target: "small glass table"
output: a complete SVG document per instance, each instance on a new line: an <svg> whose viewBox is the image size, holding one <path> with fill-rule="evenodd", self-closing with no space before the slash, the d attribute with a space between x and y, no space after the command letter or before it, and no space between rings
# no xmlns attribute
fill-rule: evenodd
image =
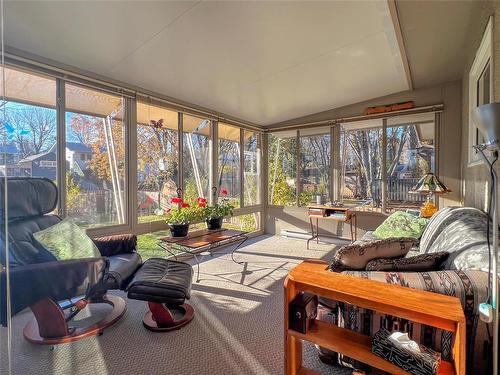
<svg viewBox="0 0 500 375"><path fill-rule="evenodd" d="M199 254L202 258L207 254L212 256L212 251L217 248L233 244L238 244L231 250L231 260L236 263L241 264L244 262L237 262L234 258L235 251L248 239L247 232L243 231L226 229L223 228L215 230L202 229L204 230L194 231L183 237L176 237L168 236L159 238L159 246L176 259L180 255L189 254L194 256L197 264L197 277L196 282L199 282L200 263Z"/></svg>

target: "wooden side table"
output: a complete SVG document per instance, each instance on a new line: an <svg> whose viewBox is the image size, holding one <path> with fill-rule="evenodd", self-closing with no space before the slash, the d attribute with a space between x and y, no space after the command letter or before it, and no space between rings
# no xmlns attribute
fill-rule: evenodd
<svg viewBox="0 0 500 375"><path fill-rule="evenodd" d="M461 304L458 298L359 278L328 271L326 263L321 261L305 261L291 270L284 282L284 303L285 375L313 375L317 373L302 366L302 341L305 340L342 354L392 374L409 374L405 371L371 352L371 337L318 320L313 321L305 334L289 329L289 303L301 292L308 292L334 300L406 319L449 331L454 334L453 353L453 362L441 361L439 374L465 374L466 353L465 348L465 319Z"/></svg>
<svg viewBox="0 0 500 375"><path fill-rule="evenodd" d="M325 205L308 205L308 212L309 220L311 231L311 236L307 241L307 249L309 249L309 243L315 239L318 244L320 235L319 230L319 220L328 220L337 222L348 223L350 224L351 241L353 242L357 240L357 218L355 212L349 208L342 206L338 207ZM339 237L324 233L320 236L335 238Z"/></svg>

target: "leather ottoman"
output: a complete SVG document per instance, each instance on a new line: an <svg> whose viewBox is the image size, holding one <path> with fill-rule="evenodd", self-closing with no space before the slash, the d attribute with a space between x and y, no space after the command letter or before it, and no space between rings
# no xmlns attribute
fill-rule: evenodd
<svg viewBox="0 0 500 375"><path fill-rule="evenodd" d="M143 263L142 267L137 271L133 279L127 287L128 294L127 298L148 301L149 309L144 316L143 323L146 328L153 331L169 331L181 328L190 322L194 316L194 309L190 305L185 303L185 300L190 298L193 271L191 265L181 262L159 258L152 258Z"/></svg>

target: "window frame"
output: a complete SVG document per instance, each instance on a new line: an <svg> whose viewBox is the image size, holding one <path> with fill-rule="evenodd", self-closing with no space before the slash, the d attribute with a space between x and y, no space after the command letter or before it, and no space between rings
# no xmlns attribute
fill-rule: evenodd
<svg viewBox="0 0 500 375"><path fill-rule="evenodd" d="M475 123L473 113L478 99L477 84L488 64L490 68L490 94L490 103L493 99L493 55L492 51L493 41L493 34L492 30L493 26L493 17L490 16L481 40L481 42L476 52L474 60L469 73L468 92L469 90L468 97L469 102L468 111L468 167L476 166L482 163L480 157L473 148L476 144L476 135L481 133L480 129Z"/></svg>
<svg viewBox="0 0 500 375"><path fill-rule="evenodd" d="M341 129L346 120L329 125L330 143L330 163L331 163L328 189L332 200L341 200L341 188L342 184L341 177L341 152L340 147ZM290 207L295 208L306 207L299 205L300 181L301 176L300 159L301 151L300 138L309 136L305 134L301 135L300 130L308 129L305 126L294 130L297 144L296 149L297 164L296 177L297 183L295 188L296 200L295 205L287 206L273 204L269 203L269 198L268 194L263 194L261 198L266 200L267 207L274 208L281 208ZM406 115L403 113L394 114L388 113L383 116L375 117L380 120L380 126L365 128L356 128L356 130L379 129L382 131L382 141L381 150L383 159L381 164L386 165L387 139L387 129L397 125L388 125L388 118ZM440 109L432 109L425 113L434 113L434 127L435 159L434 161L435 175L439 177L439 131L441 120ZM381 174L381 213L388 213L387 206L387 169L382 167ZM265 150L263 151L268 161L269 155L269 135L278 134L287 130L282 129L270 130L266 133ZM267 189L269 174L269 168L267 168L264 174L266 181L264 182L263 189ZM435 196L434 201L438 206L439 199ZM329 133L323 132L324 136ZM328 126L321 126L325 128Z"/></svg>
<svg viewBox="0 0 500 375"><path fill-rule="evenodd" d="M130 109L131 105L130 98L125 96L120 92L114 92L78 82L73 82L58 78L60 82L57 92L58 96L57 103L61 105L56 108L60 113L61 118L57 117L60 122L58 130L62 131L58 144L62 151L57 154L64 158L60 163L61 171L59 192L60 200L59 212L63 218L67 218L66 205L67 192L66 179L66 135L68 130L66 120L67 113L73 113L101 117L101 115L82 111L78 112L71 108L67 108L66 101L66 83L86 90L90 90L121 98L123 131L124 172L123 183L123 208L124 212L123 216L124 222L115 224L103 225L93 227L85 228L86 232L91 236L98 236L129 231L132 231L131 215L130 211L132 206L130 196L130 164L131 160L130 149L130 130L131 126L130 115Z"/></svg>
<svg viewBox="0 0 500 375"><path fill-rule="evenodd" d="M218 166L219 158L219 125L228 125L239 129L239 138L238 142L239 148L239 190L238 194L239 196L240 206L234 210L234 216L239 216L239 212L243 209L253 208L257 209L261 209L263 205L262 196L259 198L260 203L252 204L247 204L245 197L245 132L249 132L254 133L257 139L257 156L260 160L260 169L257 183L259 187L258 191L261 191L263 171L262 170L262 133L255 130L247 129L228 123L217 122L217 129L216 134L217 138L217 142L216 146L217 150L216 156L217 164L214 169L214 184L211 186L219 188L219 182L217 177L219 172L219 164Z"/></svg>
<svg viewBox="0 0 500 375"><path fill-rule="evenodd" d="M135 173L134 177L135 181L135 188L131 191L137 195L138 191L137 178L137 165L139 160L139 156L137 144L137 132L140 126L147 126L147 124L140 123L137 119L137 107L139 103L159 108L170 111L175 112L177 116L177 141L176 145L177 149L177 171L178 175L177 188L182 188L181 186L183 182L183 171L182 154L183 150L182 146L183 144L182 131L183 127L182 124L183 118L182 114L174 110L155 101L150 97L148 101L144 98L138 98L132 101L135 111L134 130L131 131L134 137L134 146L131 145L135 153ZM165 221L159 216L158 220L147 221L143 222L139 221L140 216L137 212L138 203L138 199L136 195L135 200L136 204L132 204L131 207L135 207L135 213L131 219L134 228L154 228L158 227L161 229L155 229L154 231L165 229L162 224Z"/></svg>
<svg viewBox="0 0 500 375"><path fill-rule="evenodd" d="M240 128L240 162L241 178L240 180L241 208L255 207L260 209L263 205L263 192L262 188L263 178L263 170L262 166L263 160L263 134L255 131L242 128ZM245 139L245 132L252 133L256 136L256 155L255 168L258 178L256 183L257 185L257 203L251 204L247 204L245 197Z"/></svg>
<svg viewBox="0 0 500 375"><path fill-rule="evenodd" d="M287 132L287 130L278 130L274 131L270 130L270 131L266 133L266 139L264 152L266 156L266 163L267 167L264 174L266 176L265 180L265 185L263 185L263 189L267 192L265 196L261 199L265 199L265 203L267 207L277 208L292 207L299 207L299 186L298 182L300 175L299 158L300 156L299 151L299 147L298 143L300 138L300 130L295 130L293 135L284 139L294 139L296 144L295 149L296 166L295 167L295 204L291 205L281 205L273 204L269 202L270 197L269 190L269 182L270 178L269 173L269 135L276 137L275 133L279 135L279 134L283 132Z"/></svg>
<svg viewBox="0 0 500 375"><path fill-rule="evenodd" d="M338 142L335 142L335 147L339 147L339 163L342 163L342 160L340 146L340 140L342 133L342 131L346 132L355 130L356 131L366 131L377 130L381 132L382 139L381 137L382 142L380 146L381 158L380 162L381 166L380 174L381 186L380 188L381 192L381 204L380 208L383 212L387 212L387 183L386 181L387 177L387 173L386 168L382 167L386 164L387 140L387 118L380 118L380 126L362 127L358 127L350 129L341 124L338 125L339 131L339 135ZM340 169L338 173L339 185L338 200L343 202L342 191L342 187L344 186L344 182L342 180L342 170ZM341 128L344 127L344 130Z"/></svg>
<svg viewBox="0 0 500 375"><path fill-rule="evenodd" d="M298 151L297 154L298 159L297 162L297 194L301 194L297 196L298 206L304 207L310 204L315 204L314 200L304 205L301 205L301 196L303 192L303 175L305 170L303 168L303 157L306 153L302 151L302 140L306 138L319 137L329 136L329 147L328 151L330 154L329 161L330 159L330 168L328 168L328 184L326 188L326 198L332 200L333 197L332 192L332 188L333 184L332 180L333 174L332 176L331 165L333 164L332 147L333 139L331 135L332 131L332 127L326 127L324 128L318 128L317 131L313 132L310 134L303 129L298 131L297 146ZM312 195L314 196L318 194Z"/></svg>
<svg viewBox="0 0 500 375"><path fill-rule="evenodd" d="M217 144L217 172L215 176L215 184L212 186L217 188L217 195L216 199L220 198L220 191L223 186L220 186L219 175L223 172L219 170L221 157L221 139L220 135L222 126L228 126L237 129L238 133L238 140L234 141L225 139L224 141L236 143L239 149L239 153L237 162L238 168L238 176L239 182L237 187L239 202L239 208L243 208L245 206L244 201L244 196L243 192L244 186L244 172L243 168L244 154L244 137L242 131L243 129L227 123L218 121L217 126L217 137L218 135Z"/></svg>
<svg viewBox="0 0 500 375"><path fill-rule="evenodd" d="M168 100L160 95L152 97L148 94L105 82L95 77L88 77L63 70L63 72L49 65L41 66L34 61L19 61L15 56L6 60L4 66L36 75L43 75L54 79L56 83L56 98L54 107L35 103L18 102L25 104L35 105L56 110L56 143L58 151L56 158L57 167L56 176L60 193L58 197L58 212L61 217L66 217L66 117L66 112L72 110L66 108L66 83L79 86L84 88L122 97L123 103L124 140L125 159L124 206L126 210L125 223L85 229L91 237L123 233L131 233L140 234L162 230L167 228L165 221L161 220L148 223L138 223L137 204L137 102L146 100L153 105L177 112L179 119L178 123L179 141L178 147L179 185L184 184L184 170L182 162L183 148L183 115L208 118L211 122L210 147L211 168L210 173L210 186L216 186L214 179L217 174L218 155L217 140L218 116L214 114ZM253 205L245 205L244 198L244 179L243 175L244 153L240 151L241 184L239 188L241 200L241 208L234 209L234 216L256 213L260 214L259 229L251 235L263 233L264 224L263 220L266 210L264 185L265 179L263 137L265 130L234 120L224 118L220 120L239 129L240 133L240 148L243 144L245 131L254 132L258 138L260 163L261 167L259 181L261 194L260 203ZM86 161L91 160L92 156L87 156Z"/></svg>
<svg viewBox="0 0 500 375"><path fill-rule="evenodd" d="M204 136L208 138L208 153L210 156L208 172L208 187L207 196L204 197L212 203L212 188L215 184L216 169L218 160L216 159L218 155L215 149L217 147L216 132L217 123L206 116L201 116L194 114L182 112L179 112L179 131L178 129L179 135L179 169L181 181L178 186L181 188L183 199L186 188L186 169L184 163L184 146L185 136L189 131L185 131L184 122L184 117L187 116L193 117L202 120L206 120L210 123L209 134ZM191 167L195 167L192 164Z"/></svg>

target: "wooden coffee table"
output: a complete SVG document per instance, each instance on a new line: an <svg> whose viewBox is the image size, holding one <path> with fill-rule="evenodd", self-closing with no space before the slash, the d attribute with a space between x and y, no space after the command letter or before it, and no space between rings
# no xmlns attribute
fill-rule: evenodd
<svg viewBox="0 0 500 375"><path fill-rule="evenodd" d="M159 246L176 259L178 255L188 254L193 255L197 263L197 277L196 282L199 282L200 260L197 256L211 255L214 249L237 243L236 247L231 250L231 258L235 263L242 264L242 262L237 262L234 258L235 251L248 239L247 232L243 231L223 229L211 230L206 229L194 231L183 237L176 237L168 236L159 238Z"/></svg>

